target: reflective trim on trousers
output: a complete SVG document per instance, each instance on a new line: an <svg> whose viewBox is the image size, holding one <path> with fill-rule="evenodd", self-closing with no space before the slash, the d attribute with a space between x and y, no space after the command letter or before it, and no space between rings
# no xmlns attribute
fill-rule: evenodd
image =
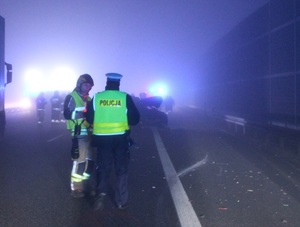
<svg viewBox="0 0 300 227"><path fill-rule="evenodd" d="M83 180L88 180L90 178L90 174L84 173L82 174L84 175L80 175L76 173L72 173L71 177L71 181L72 180L76 182L81 182Z"/></svg>

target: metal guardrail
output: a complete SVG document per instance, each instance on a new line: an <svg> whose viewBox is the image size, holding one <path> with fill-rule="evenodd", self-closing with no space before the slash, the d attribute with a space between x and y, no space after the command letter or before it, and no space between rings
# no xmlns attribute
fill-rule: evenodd
<svg viewBox="0 0 300 227"><path fill-rule="evenodd" d="M247 122L246 121L244 118L237 117L229 115L225 115L225 121L228 122L229 125L232 124L235 126L235 130L237 133L238 128L236 127L241 126L243 130L243 134L245 134L245 126Z"/></svg>

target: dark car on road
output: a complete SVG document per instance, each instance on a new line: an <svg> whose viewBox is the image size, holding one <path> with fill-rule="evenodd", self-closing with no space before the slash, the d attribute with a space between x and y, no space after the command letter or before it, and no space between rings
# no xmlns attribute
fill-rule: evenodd
<svg viewBox="0 0 300 227"><path fill-rule="evenodd" d="M151 126L166 127L168 124L168 117L166 113L160 110L159 109L163 102L163 98L160 96L151 96L153 97L149 97L143 98L141 99L137 97L133 97L133 99L140 113L141 117L141 124L145 125L146 126Z"/></svg>

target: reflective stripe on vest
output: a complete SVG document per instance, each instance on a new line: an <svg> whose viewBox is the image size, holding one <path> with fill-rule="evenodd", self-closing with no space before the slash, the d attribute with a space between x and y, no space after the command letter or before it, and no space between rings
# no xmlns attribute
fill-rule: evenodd
<svg viewBox="0 0 300 227"><path fill-rule="evenodd" d="M84 125L86 124L82 124L80 123L82 123L84 119L83 118L77 119L75 119L76 110L77 111L83 111L85 108L85 104L86 104L78 94L76 91L73 91L73 92L69 94L72 96L75 102L76 107L72 113L71 118L74 120L67 120L67 129L72 131L72 136L74 136L74 132L75 124L76 123L81 124L81 132L80 136L81 135L88 135L88 128ZM89 96L87 100L91 100Z"/></svg>
<svg viewBox="0 0 300 227"><path fill-rule="evenodd" d="M123 134L129 129L127 117L126 93L118 91L107 90L96 94L94 98L94 102L93 102L95 114L94 112L94 122L93 135L114 135Z"/></svg>

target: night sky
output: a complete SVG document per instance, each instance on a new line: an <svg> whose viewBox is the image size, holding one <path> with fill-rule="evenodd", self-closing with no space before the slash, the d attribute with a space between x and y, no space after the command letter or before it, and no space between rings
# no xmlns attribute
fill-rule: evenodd
<svg viewBox="0 0 300 227"><path fill-rule="evenodd" d="M74 80L67 82L62 78L51 78L51 72L58 67L68 67L74 71L77 78L80 74L87 73L91 74L95 81L95 85L91 92L91 95L104 89L105 83L105 72L117 72L124 75L120 89L130 94L137 94L143 91L147 91L151 85L160 82L167 85L169 94L176 98L184 94L189 95L197 89L197 82L204 75L200 74L201 69L200 56L240 22L264 4L269 0L108 0L23 0L0 0L0 15L4 17L6 22L6 61L13 64L13 83L7 86L6 95L7 102L14 102L19 98L27 96L26 90L25 73L30 68L40 68L52 83L62 84L69 83L69 87L75 87Z"/></svg>

